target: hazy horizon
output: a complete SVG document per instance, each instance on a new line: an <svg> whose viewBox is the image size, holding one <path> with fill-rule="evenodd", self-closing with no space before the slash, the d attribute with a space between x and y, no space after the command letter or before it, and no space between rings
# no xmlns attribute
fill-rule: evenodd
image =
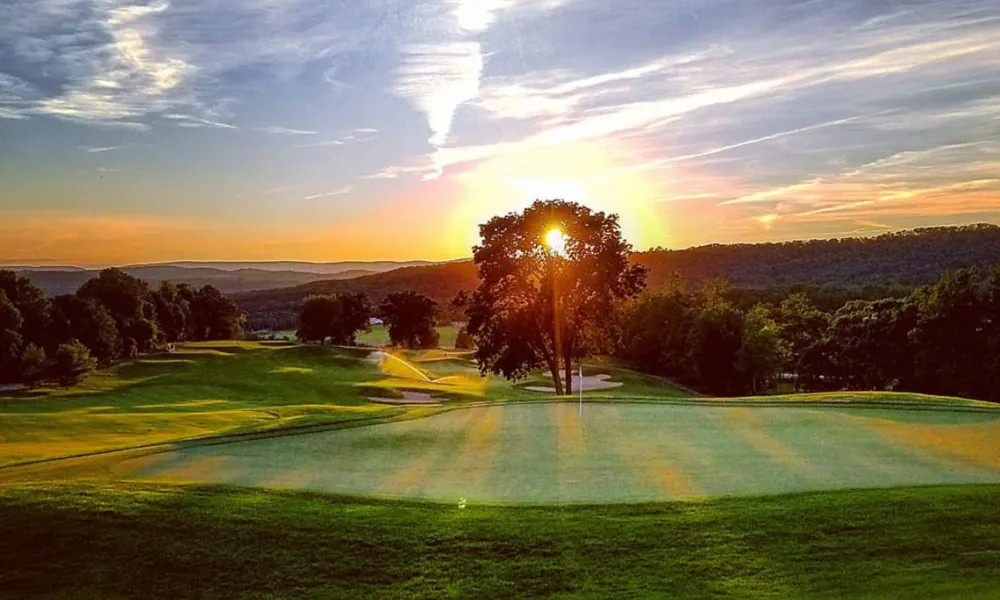
<svg viewBox="0 0 1000 600"><path fill-rule="evenodd" d="M471 253L467 256L439 260L416 258L406 258L379 260L359 259L323 260L273 259L257 260L253 259L237 260L167 260L155 262L139 263L129 262L94 264L74 264L48 259L27 259L20 261L0 258L0 269L20 268L55 269L62 267L77 269L92 270L114 267L123 268L162 267L178 266L196 268L219 268L224 271L226 265L244 269L255 269L279 271L287 269L270 268L281 265L342 266L346 268L322 272L335 273L358 270L365 270L364 266L395 265L402 267L472 261ZM766 244L771 243L817 241L837 239L877 237L882 234L914 231L914 229L895 229L849 236L838 236L738 242L731 242L731 244ZM636 252L649 252L657 250L681 251L715 244L698 244L689 246L676 248L666 247L632 248ZM983 225L1000 228L1000 224L979 222L962 225L967 226ZM310 271L303 269L290 268L286 270ZM372 270L372 272L383 272L390 269ZM941 227L950 227L953 225L941 225Z"/></svg>
<svg viewBox="0 0 1000 600"><path fill-rule="evenodd" d="M449 260L468 255L479 225L494 215L522 209L534 199L562 198L621 215L623 233L637 248L856 236L926 226L1000 221L1000 4L990 0L850 2L699 0L543 0L364 0L354 3L193 0L12 0L0 27L0 255L7 262L92 265L201 261Z"/></svg>

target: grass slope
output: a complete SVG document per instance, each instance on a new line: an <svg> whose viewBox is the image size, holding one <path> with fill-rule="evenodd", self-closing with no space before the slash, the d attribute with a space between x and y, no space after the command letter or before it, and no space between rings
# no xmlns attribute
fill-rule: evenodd
<svg viewBox="0 0 1000 600"><path fill-rule="evenodd" d="M272 346L246 342L188 343L175 354L147 358L101 371L70 390L47 388L30 397L5 398L0 406L0 465L159 442L204 435L297 426L306 424L360 418L395 409L369 403L357 384L382 377L376 367L366 359L368 352L310 346Z"/></svg>
<svg viewBox="0 0 1000 600"><path fill-rule="evenodd" d="M371 349L350 349L263 342L200 342L182 345L176 354L147 357L95 373L70 390L47 388L16 396L0 396L0 465L220 434L277 429L383 416L405 416L417 409L392 407L369 402L369 396L401 397L404 390L421 391L453 401L514 400L544 398L501 379L481 379L468 356L442 350L398 353L401 359L411 362L414 368L395 369L368 361ZM662 381L622 371L622 376L635 383L657 387L662 395L673 395L678 391Z"/></svg>
<svg viewBox="0 0 1000 600"><path fill-rule="evenodd" d="M115 484L0 487L0 599L251 598L747 598L968 599L1000 597L1000 486L927 488L806 494L764 498L621 507L535 508L467 507L369 501L313 494L211 487Z"/></svg>

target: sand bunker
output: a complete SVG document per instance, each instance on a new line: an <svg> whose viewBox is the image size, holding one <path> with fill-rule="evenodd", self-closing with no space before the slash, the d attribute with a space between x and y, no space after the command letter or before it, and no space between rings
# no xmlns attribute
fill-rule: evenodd
<svg viewBox="0 0 1000 600"><path fill-rule="evenodd" d="M610 382L611 375L605 374L592 376L584 376L582 385L583 391L590 391L612 389L625 385L620 382ZM553 387L537 386L526 386L525 389L537 392L554 394L557 390ZM573 377L574 390L579 390L580 382L579 377ZM551 377L550 372L545 375Z"/></svg>
<svg viewBox="0 0 1000 600"><path fill-rule="evenodd" d="M403 391L403 399L391 398L387 398L369 397L368 400L375 403L394 405L419 405L440 406L444 400L439 398L435 398L428 394L410 391Z"/></svg>

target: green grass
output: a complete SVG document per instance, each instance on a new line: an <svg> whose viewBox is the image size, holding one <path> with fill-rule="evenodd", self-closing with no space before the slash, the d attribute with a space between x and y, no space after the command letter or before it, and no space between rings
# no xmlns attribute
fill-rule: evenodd
<svg viewBox="0 0 1000 600"><path fill-rule="evenodd" d="M366 496L418 498L442 501L525 503L617 503L752 495L833 489L1000 482L1000 455L995 444L1000 435L1000 411L980 412L877 410L840 407L669 405L653 403L587 403L581 418L574 403L514 404L464 408L424 418L286 438L270 438L222 446L196 446L123 462L116 471L123 477L267 487L289 487Z"/></svg>
<svg viewBox="0 0 1000 600"><path fill-rule="evenodd" d="M33 395L2 399L0 406L0 465L213 434L294 426L325 421L335 422L398 409L369 404L358 384L383 378L374 364L367 360L368 350L355 351L325 347L272 345L246 342L215 342L183 345L176 354L151 357L98 372L70 390L50 388L36 391Z"/></svg>
<svg viewBox="0 0 1000 600"><path fill-rule="evenodd" d="M151 356L98 372L70 390L45 388L17 396L0 397L0 465L168 442L195 437L336 423L351 420L410 415L415 409L372 404L368 397L401 397L405 391L420 391L451 402L545 400L549 395L524 389L524 385L550 383L538 372L517 385L495 377L481 379L469 353L440 350L397 353L415 368L385 369L368 360L371 349L356 350L275 342L207 342L182 345L176 354ZM584 393L588 400L650 400L666 402L691 402L691 393L658 378L631 371L596 359L587 374L607 372L624 387ZM977 408L988 405L967 400L883 393L838 394L778 396L730 400L701 399L697 402L756 403L905 403L932 406Z"/></svg>
<svg viewBox="0 0 1000 600"><path fill-rule="evenodd" d="M384 346L389 345L390 341L387 327L383 325L371 325L371 332L365 332L359 335L357 339L359 344L371 346ZM449 349L454 348L459 328L452 325L436 327L440 337L439 347Z"/></svg>
<svg viewBox="0 0 1000 600"><path fill-rule="evenodd" d="M0 488L0 598L34 599L179 598L690 598L971 599L1000 597L1000 486L952 487L823 493L691 503L609 507L548 508L433 505L362 500L305 493L153 484L75 485L54 484Z"/></svg>
<svg viewBox="0 0 1000 600"><path fill-rule="evenodd" d="M414 379L414 372L403 370L403 378L383 371L367 358L372 350L361 348L355 350L274 342L245 342L231 341L182 344L176 354L152 356L99 371L71 389L45 388L15 396L0 396L0 465L135 446L162 443L193 437L329 423L369 417L374 414L403 415L412 410L369 403L368 396L400 397L405 390L426 392L454 401L541 399L546 395L528 392L501 379L481 379L467 356L439 351L400 353L431 380ZM659 382L661 393L672 394L674 388Z"/></svg>

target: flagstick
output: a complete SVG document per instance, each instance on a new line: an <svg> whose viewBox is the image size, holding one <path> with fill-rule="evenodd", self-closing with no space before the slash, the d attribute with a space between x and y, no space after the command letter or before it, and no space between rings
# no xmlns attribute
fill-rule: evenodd
<svg viewBox="0 0 1000 600"><path fill-rule="evenodd" d="M583 399L583 367L582 362L579 367L579 391L580 395L579 406L579 416L582 417Z"/></svg>

